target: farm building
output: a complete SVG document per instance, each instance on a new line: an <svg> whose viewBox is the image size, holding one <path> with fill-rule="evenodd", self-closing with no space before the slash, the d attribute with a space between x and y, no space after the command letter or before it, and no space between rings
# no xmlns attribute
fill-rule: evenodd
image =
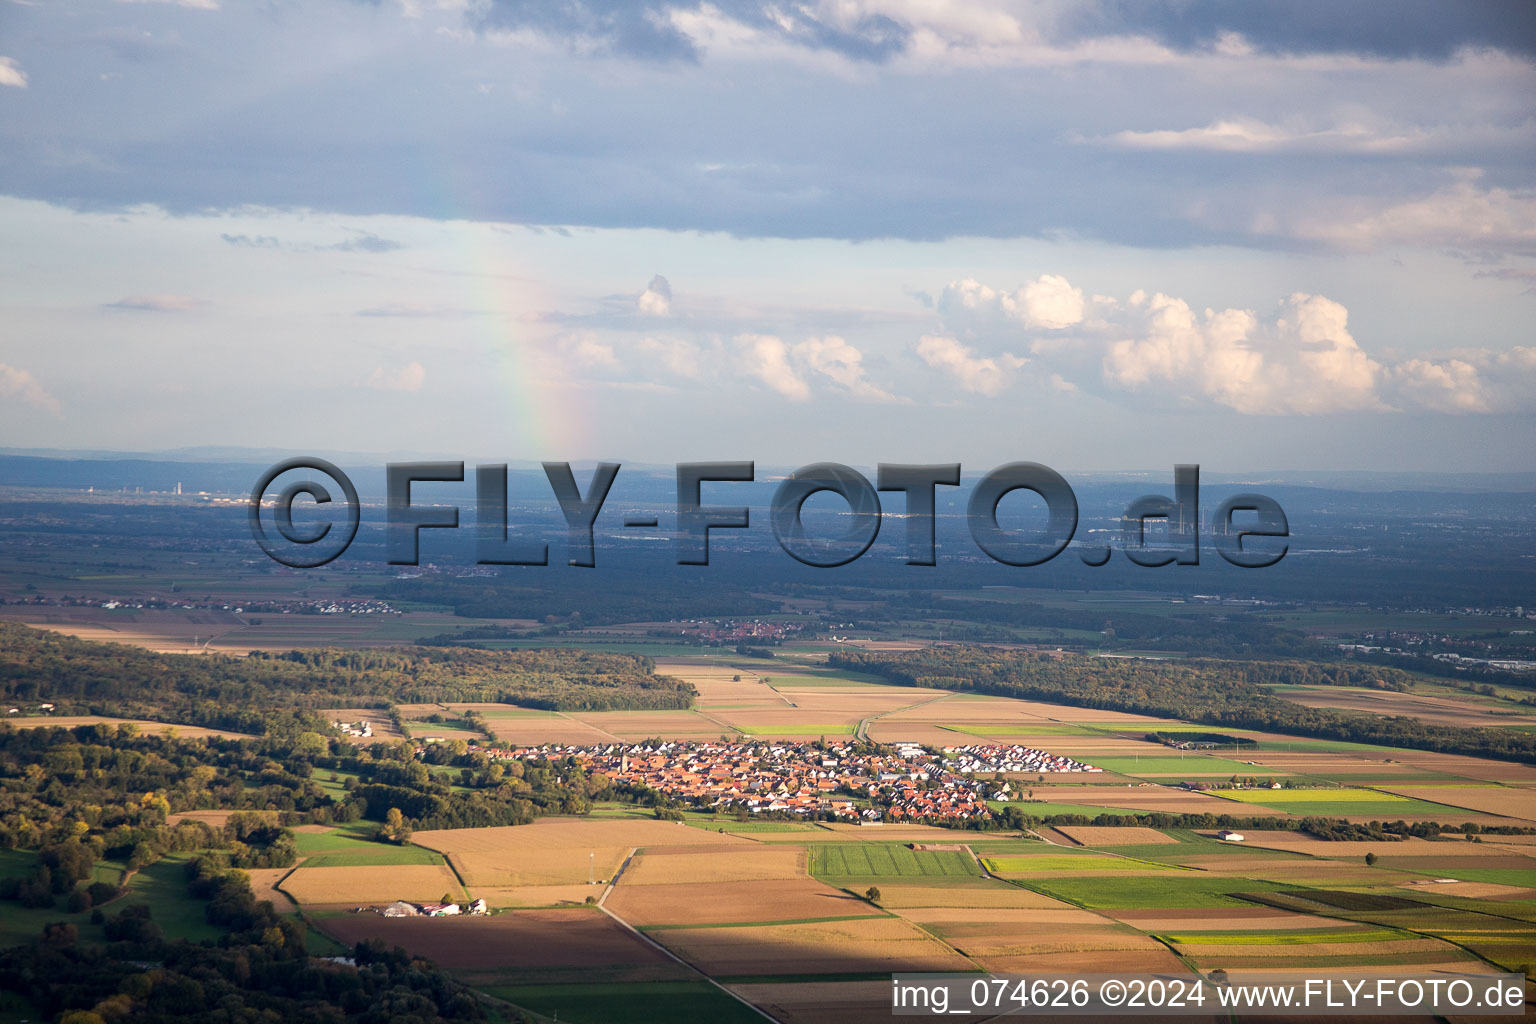
<svg viewBox="0 0 1536 1024"><path fill-rule="evenodd" d="M1229 830L1223 830L1218 833L1218 838L1224 841L1231 842L1243 842L1245 838L1241 833Z"/></svg>

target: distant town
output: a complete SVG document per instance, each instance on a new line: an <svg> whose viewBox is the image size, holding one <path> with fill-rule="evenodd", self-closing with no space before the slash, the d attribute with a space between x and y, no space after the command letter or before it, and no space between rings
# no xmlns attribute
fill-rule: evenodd
<svg viewBox="0 0 1536 1024"><path fill-rule="evenodd" d="M894 821L957 822L991 817L987 801L1020 800L1015 776L1098 772L1102 770L1068 757L1018 745L973 744L935 749L910 742L878 747L847 741L827 742L694 743L672 742L588 746L546 745L486 751L490 755L513 759L573 760L591 774L604 774L619 783L645 787L670 798L718 810L877 822Z"/></svg>

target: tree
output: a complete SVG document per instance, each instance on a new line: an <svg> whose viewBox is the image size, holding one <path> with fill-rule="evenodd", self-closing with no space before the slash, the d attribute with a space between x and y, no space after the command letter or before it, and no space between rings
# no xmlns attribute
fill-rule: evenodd
<svg viewBox="0 0 1536 1024"><path fill-rule="evenodd" d="M1374 852L1366 852L1364 860L1368 866L1376 864L1378 858Z"/></svg>
<svg viewBox="0 0 1536 1024"><path fill-rule="evenodd" d="M878 887L874 886L870 886L866 891L864 895L867 900L872 903L878 903L881 898L881 893Z"/></svg>

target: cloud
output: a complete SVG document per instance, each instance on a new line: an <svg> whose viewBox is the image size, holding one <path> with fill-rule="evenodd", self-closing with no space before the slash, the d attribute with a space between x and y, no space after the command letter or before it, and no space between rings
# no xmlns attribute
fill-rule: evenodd
<svg viewBox="0 0 1536 1024"><path fill-rule="evenodd" d="M171 313L188 311L206 305L208 301L183 295L173 294L128 296L113 302L103 304L104 309Z"/></svg>
<svg viewBox="0 0 1536 1024"><path fill-rule="evenodd" d="M662 317L669 316L672 296L670 284L664 276L657 274L651 280L637 301L637 308L642 315Z"/></svg>
<svg viewBox="0 0 1536 1024"><path fill-rule="evenodd" d="M9 400L17 400L57 416L61 414L61 402L46 390L29 371L0 363L0 395Z"/></svg>
<svg viewBox="0 0 1536 1024"><path fill-rule="evenodd" d="M1182 0L1176 3L1128 3L1117 0L1102 0L1070 8L1061 23L1061 35L1076 38L1139 34L1179 52L1206 51L1240 44L1255 52L1276 55L1349 54L1393 60L1417 59L1446 60L1465 48L1495 48L1526 56L1536 54L1536 21L1526 4L1501 0L1467 0L1449 5L1438 0L1398 0L1386 4L1371 0L1294 0L1282 6L1207 0Z"/></svg>
<svg viewBox="0 0 1536 1024"><path fill-rule="evenodd" d="M1485 278L1518 282L1526 285L1522 293L1536 295L1536 268L1499 268L1495 269L1477 271L1473 276L1477 278Z"/></svg>
<svg viewBox="0 0 1536 1024"><path fill-rule="evenodd" d="M700 378L706 359L706 353L700 346L691 341L673 337L656 337L646 336L637 344L637 349L646 356L657 361L674 375L691 379Z"/></svg>
<svg viewBox="0 0 1536 1024"><path fill-rule="evenodd" d="M161 4L199 10L215 11L221 9L218 0L117 0L118 3L131 4Z"/></svg>
<svg viewBox="0 0 1536 1024"><path fill-rule="evenodd" d="M1312 414L1385 408L1374 389L1381 366L1362 351L1348 330L1346 307L1325 297L1296 293L1286 300L1273 320L1262 321L1253 311L1229 309L1196 315L1185 301L1159 293L1131 307L1142 317L1138 336L1111 342L1102 362L1104 381L1112 387L1133 391L1161 389L1176 402L1210 401L1244 414Z"/></svg>
<svg viewBox="0 0 1536 1024"><path fill-rule="evenodd" d="M364 382L364 386L378 390L406 392L419 392L425 379L425 370L420 362L414 361L398 369L389 372L382 367L376 367Z"/></svg>
<svg viewBox="0 0 1536 1024"><path fill-rule="evenodd" d="M897 397L871 383L865 378L861 351L840 337L830 335L822 338L810 338L794 346L793 353L797 360L813 371L831 380L853 396L873 401L888 402L898 401Z"/></svg>
<svg viewBox="0 0 1536 1024"><path fill-rule="evenodd" d="M20 67L15 59L8 57L0 56L0 86L7 86L25 89L28 85L28 76Z"/></svg>
<svg viewBox="0 0 1536 1024"><path fill-rule="evenodd" d="M744 371L760 380L770 388L793 401L806 401L810 396L810 388L791 366L788 347L778 337L756 334L742 334L734 338Z"/></svg>
<svg viewBox="0 0 1536 1024"><path fill-rule="evenodd" d="M976 356L972 350L954 338L927 334L921 338L917 347L917 353L930 367L951 374L964 390L988 396L996 396L1011 382L1013 372L1027 364L1028 360L1005 353L996 359Z"/></svg>
<svg viewBox="0 0 1536 1024"><path fill-rule="evenodd" d="M320 250L346 252L383 253L403 249L402 243L380 237L372 233L364 231L357 233L357 237L333 244L314 247Z"/></svg>
<svg viewBox="0 0 1536 1024"><path fill-rule="evenodd" d="M944 288L937 303L937 309L948 325L964 330L993 330L1013 324L1035 329L1058 330L1080 323L1084 318L1085 302L1082 290L1071 285L1064 277L1046 274L1011 291L997 291L973 279L953 281Z"/></svg>
<svg viewBox="0 0 1536 1024"><path fill-rule="evenodd" d="M305 243L285 243L275 236L220 233L220 238L229 245L245 248L278 249L294 252L349 252L382 253L394 251L404 248L403 244L366 231L354 231L354 237L330 244Z"/></svg>
<svg viewBox="0 0 1536 1024"><path fill-rule="evenodd" d="M1493 249L1536 250L1536 189L1481 188L1472 180L1467 180L1416 199L1382 203L1368 199L1356 200L1354 207L1298 216L1287 228L1282 220L1278 232L1351 250L1365 250L1393 243L1482 250Z"/></svg>
<svg viewBox="0 0 1536 1024"><path fill-rule="evenodd" d="M472 9L471 23L482 32L525 32L558 42L578 52L607 54L652 61L697 63L707 42L719 37L758 36L782 46L811 51L828 51L859 62L883 62L905 50L911 31L897 19L858 3L784 4L754 0L654 0L645 4L626 0L564 0L558 4L534 0L491 0Z"/></svg>
<svg viewBox="0 0 1536 1024"><path fill-rule="evenodd" d="M1454 414L1526 412L1536 411L1536 347L1516 347L1501 353L1484 350L1470 350L1439 358L1405 360L1389 368L1383 385L1398 405Z"/></svg>
<svg viewBox="0 0 1536 1024"><path fill-rule="evenodd" d="M612 346L601 342L591 335L581 335L561 339L558 346L560 352L568 361L582 369L609 372L620 371L622 368Z"/></svg>
<svg viewBox="0 0 1536 1024"><path fill-rule="evenodd" d="M252 236L241 234L220 233L220 238L225 242L233 246L255 248L281 248L282 244L277 237L264 235Z"/></svg>
<svg viewBox="0 0 1536 1024"><path fill-rule="evenodd" d="M1250 153L1281 152L1329 152L1380 153L1401 152L1423 144L1430 135L1420 128L1396 133L1387 133L1359 124L1347 124L1325 129L1275 125L1254 118L1234 118L1214 122L1201 127L1173 130L1125 130L1097 139L1085 139L1133 149L1152 150L1199 150Z"/></svg>

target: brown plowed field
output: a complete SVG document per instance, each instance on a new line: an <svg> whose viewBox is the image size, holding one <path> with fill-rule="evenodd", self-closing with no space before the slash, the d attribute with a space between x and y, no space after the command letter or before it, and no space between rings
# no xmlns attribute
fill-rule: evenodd
<svg viewBox="0 0 1536 1024"><path fill-rule="evenodd" d="M628 922L637 926L672 924L692 925L786 921L848 916L880 916L880 912L866 902L808 878L692 884L684 892L673 885L630 885L627 872L621 885L617 886L603 905Z"/></svg>
<svg viewBox="0 0 1536 1024"><path fill-rule="evenodd" d="M316 923L334 938L348 946L373 937L428 958L448 969L481 969L504 968L514 970L578 966L599 967L658 965L667 963L666 958L605 915L588 909L508 911L487 917L433 918L386 918L369 912L321 919Z"/></svg>

